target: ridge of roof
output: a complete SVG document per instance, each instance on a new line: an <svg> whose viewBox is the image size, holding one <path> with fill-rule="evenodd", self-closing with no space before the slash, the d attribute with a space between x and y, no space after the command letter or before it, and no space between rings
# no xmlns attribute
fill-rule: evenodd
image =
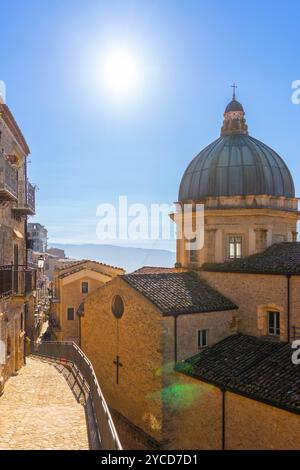
<svg viewBox="0 0 300 470"><path fill-rule="evenodd" d="M83 259L84 260L70 261L70 263L66 262L66 266L61 266L57 269L58 273L60 271L71 269L74 267L85 264L90 263L94 263L100 266L102 266L113 269L119 270L123 272L124 272L124 269L119 267L114 266L104 263L96 261L95 260Z"/></svg>

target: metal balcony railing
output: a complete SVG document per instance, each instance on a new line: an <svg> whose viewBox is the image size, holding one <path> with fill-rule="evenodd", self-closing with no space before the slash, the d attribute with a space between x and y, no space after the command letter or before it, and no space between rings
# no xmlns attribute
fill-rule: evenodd
<svg viewBox="0 0 300 470"><path fill-rule="evenodd" d="M35 355L51 358L62 363L74 365L80 375L88 387L96 424L98 433L98 438L101 449L114 450L123 450L116 430L107 404L101 390L92 365L81 349L75 343L69 342L58 342L46 341L41 343L31 343L31 353Z"/></svg>
<svg viewBox="0 0 300 470"><path fill-rule="evenodd" d="M34 213L35 213L35 188L28 180L27 185L27 205L30 210Z"/></svg>
<svg viewBox="0 0 300 470"><path fill-rule="evenodd" d="M9 161L5 159L5 158L2 152L0 155L0 195L1 199L8 200L17 200L18 196L18 173L17 169L12 166Z"/></svg>
<svg viewBox="0 0 300 470"><path fill-rule="evenodd" d="M36 270L28 269L24 266L18 265L7 265L5 266L0 266L0 297L11 295L27 295L31 293L36 287Z"/></svg>
<svg viewBox="0 0 300 470"><path fill-rule="evenodd" d="M14 207L14 210L21 214L28 215L34 215L35 213L35 186L34 186L28 181L27 180L24 184L24 181L19 181L18 194L18 203L16 207Z"/></svg>

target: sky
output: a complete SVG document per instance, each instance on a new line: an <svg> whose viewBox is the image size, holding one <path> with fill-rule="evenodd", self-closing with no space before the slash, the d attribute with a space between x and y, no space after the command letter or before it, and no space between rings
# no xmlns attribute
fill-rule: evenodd
<svg viewBox="0 0 300 470"><path fill-rule="evenodd" d="M1 0L0 57L0 79L6 83L6 100L25 136L31 151L28 173L31 182L37 185L37 212L34 220L47 226L49 233L49 241L70 243L97 242L97 206L104 203L117 204L119 195L127 195L129 203L160 203L171 204L177 200L179 184L184 171L189 162L201 149L219 136L224 108L231 98L231 83L237 82L237 98L244 106L250 134L274 148L285 160L294 176L296 195L300 195L300 135L299 130L300 106L292 103L292 82L300 79L298 46L300 42L300 3L295 0L283 1L187 0L108 1L76 0ZM102 79L103 60L116 48L124 48L132 54L139 70L139 84L126 96L115 96ZM164 241L152 240L149 247L162 248L167 246ZM172 241L167 247L175 248Z"/></svg>

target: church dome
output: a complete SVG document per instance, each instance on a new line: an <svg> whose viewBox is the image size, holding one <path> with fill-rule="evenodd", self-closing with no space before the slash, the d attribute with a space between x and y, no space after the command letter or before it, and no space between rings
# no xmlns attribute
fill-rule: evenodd
<svg viewBox="0 0 300 470"><path fill-rule="evenodd" d="M289 169L281 157L272 149L260 141L248 135L248 129L244 116L243 106L235 100L235 93L233 99L226 108L224 115L224 121L221 133L221 137L210 144L195 157L188 166L181 181L179 192L179 202L192 201L198 201L206 197L256 195L282 196L291 198L295 197L294 183Z"/></svg>

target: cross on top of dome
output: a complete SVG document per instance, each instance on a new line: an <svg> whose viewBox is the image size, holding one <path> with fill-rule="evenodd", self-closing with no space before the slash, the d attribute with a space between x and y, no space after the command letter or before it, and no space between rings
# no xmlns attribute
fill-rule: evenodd
<svg viewBox="0 0 300 470"><path fill-rule="evenodd" d="M233 85L230 86L233 88L233 98L231 99L235 100L236 99L235 92L236 88L237 90L237 86L234 82Z"/></svg>

